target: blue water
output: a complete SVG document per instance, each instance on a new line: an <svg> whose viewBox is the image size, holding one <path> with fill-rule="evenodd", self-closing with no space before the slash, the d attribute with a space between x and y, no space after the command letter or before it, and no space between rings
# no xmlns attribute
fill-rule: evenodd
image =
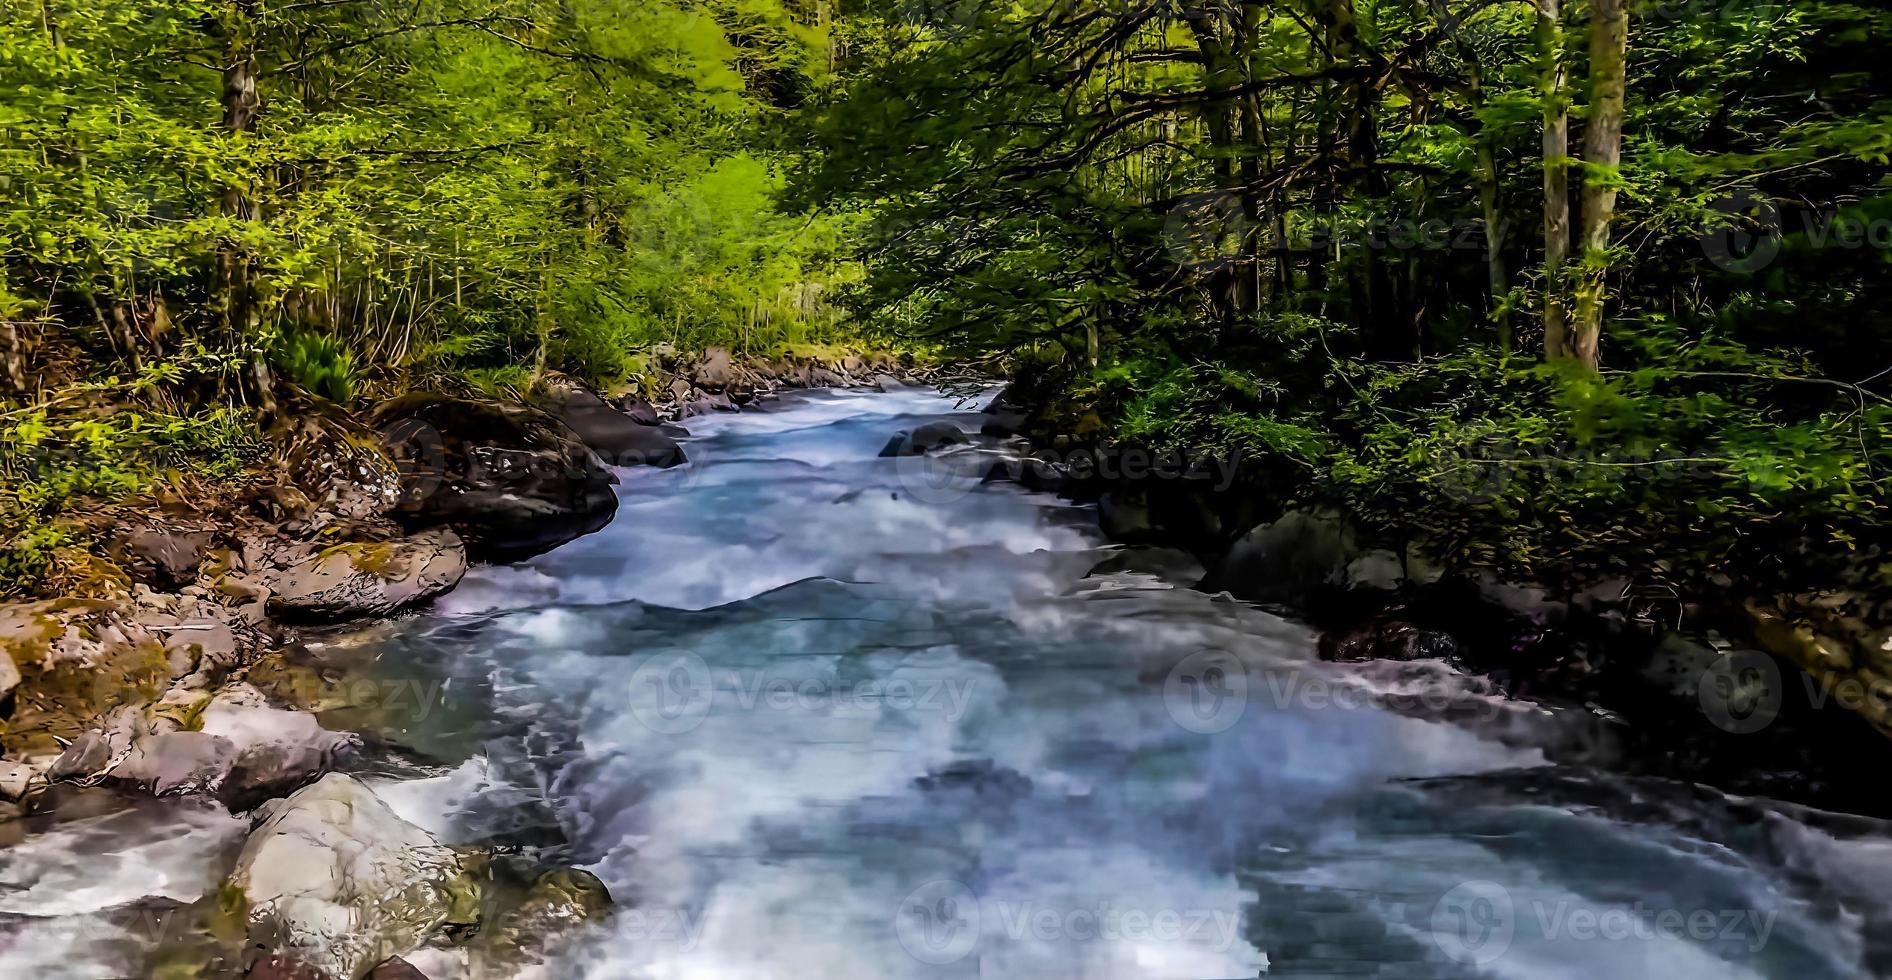
<svg viewBox="0 0 1892 980"><path fill-rule="evenodd" d="M1103 541L1087 508L977 479L992 459L973 450L928 462L877 458L890 433L940 418L978 429L968 407L930 391L806 393L757 412L692 420L688 467L622 473L622 510L609 528L521 566L478 570L429 616L341 641L435 696L384 731L383 795L405 815L451 840L516 846L596 871L619 899L615 917L565 943L533 977L885 980L896 978L1561 977L1859 977L1886 974L1892 848L1878 828L1654 781L1549 766L1540 745L1586 736L1588 717L1504 701L1442 664L1321 664L1309 631L1255 606L1194 592L1177 556L1123 551ZM464 960L446 949L409 957L435 980L463 976ZM33 947L35 976L63 975L45 943Z"/></svg>
<svg viewBox="0 0 1892 980"><path fill-rule="evenodd" d="M1857 917L1887 886L1795 880L1830 861L1892 867L1892 851L1876 838L1842 840L1783 815L1756 822L1665 783L1615 787L1607 774L1566 773L1548 790L1538 739L1567 738L1588 720L1482 697L1480 683L1441 666L1319 664L1309 631L1259 609L1136 570L1088 574L1114 553L1084 507L976 479L990 461L972 453L929 464L876 457L891 432L941 418L977 430L965 406L930 392L810 394L762 413L698 419L685 470L625 473L622 511L610 528L520 568L490 571L450 600L448 612L468 618L412 640L412 655L497 683L496 700L522 730L506 763L462 770L433 788L481 825L480 785L535 785L543 815L632 910L567 951L552 976L688 978L823 977L1209 978L1258 976L1755 977L1863 976L1872 923ZM1678 800L1668 820L1622 814L1609 791ZM1398 712L1380 706L1386 693L1412 695Z"/></svg>

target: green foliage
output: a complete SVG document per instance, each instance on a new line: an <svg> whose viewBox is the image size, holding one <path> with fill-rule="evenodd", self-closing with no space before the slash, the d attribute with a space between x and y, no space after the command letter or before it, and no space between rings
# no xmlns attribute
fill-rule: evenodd
<svg viewBox="0 0 1892 980"><path fill-rule="evenodd" d="M103 0L80 5L9 4L0 18L0 185L11 205L0 209L0 316L42 315L86 342L88 357L115 361L168 348L179 335L246 356L260 345L275 368L300 385L345 402L364 379L397 380L408 372L471 372L529 363L608 381L624 373L629 353L654 342L761 346L837 335L840 318L821 297L855 272L839 259L835 218L780 210L772 122L826 72L827 19L797 0L449 0L406 7L378 2L244 5L200 0ZM254 125L231 131L220 66L254 57L260 112Z"/></svg>
<svg viewBox="0 0 1892 980"><path fill-rule="evenodd" d="M97 418L86 415L55 417L43 409L15 413L0 430L0 453L4 453L9 508L50 515L77 497L113 498L148 489L159 477L173 470L216 479L238 475L262 453L262 446L251 420L237 408L215 408L182 415L124 410Z"/></svg>
<svg viewBox="0 0 1892 980"><path fill-rule="evenodd" d="M358 383L358 371L353 356L338 339L310 331L301 331L284 338L272 359L277 369L287 378L305 390L345 406L353 399Z"/></svg>

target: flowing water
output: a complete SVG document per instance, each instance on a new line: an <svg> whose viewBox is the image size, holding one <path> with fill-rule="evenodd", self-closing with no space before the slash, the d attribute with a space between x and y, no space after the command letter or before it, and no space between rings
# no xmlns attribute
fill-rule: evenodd
<svg viewBox="0 0 1892 980"><path fill-rule="evenodd" d="M976 476L986 461L965 452L938 466L876 457L891 432L942 418L977 427L949 398L910 391L807 393L758 413L695 419L688 467L623 473L622 508L609 528L522 566L479 570L429 616L332 643L370 656L381 690L413 699L376 717L386 754L376 784L401 813L451 840L527 847L596 871L620 903L615 916L560 950L544 977L881 980L885 978L1580 977L1853 977L1891 972L1892 845L1882 826L1667 783L1549 765L1541 746L1588 737L1588 717L1503 701L1441 664L1325 665L1308 630L1253 606L1192 591L1186 558L1109 546L1087 509ZM165 891L165 878L132 849L181 860L133 831L89 830L121 853L117 888L41 894L83 832L61 824L5 854L0 912L72 923ZM0 951L6 975L69 976L58 950L104 949L100 935L39 932ZM223 824L197 816L197 862L169 876L213 879L229 848ZM452 955L414 957L434 980L451 980Z"/></svg>

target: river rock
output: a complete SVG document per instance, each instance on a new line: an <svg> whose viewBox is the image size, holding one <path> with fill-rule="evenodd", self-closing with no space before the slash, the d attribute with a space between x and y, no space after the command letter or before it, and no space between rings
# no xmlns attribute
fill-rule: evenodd
<svg viewBox="0 0 1892 980"><path fill-rule="evenodd" d="M692 377L697 387L713 393L727 393L734 387L749 385L749 375L737 366L728 350L721 347L710 347L704 351L701 359L692 372Z"/></svg>
<svg viewBox="0 0 1892 980"><path fill-rule="evenodd" d="M616 511L615 479L577 435L549 413L520 405L418 392L383 404L372 414L403 470L403 496L394 516L411 530L446 525L460 535L471 559L510 563L537 555L607 525Z"/></svg>
<svg viewBox="0 0 1892 980"><path fill-rule="evenodd" d="M427 976L403 958L397 956L388 959L378 964L370 971L367 980L428 980Z"/></svg>
<svg viewBox="0 0 1892 980"><path fill-rule="evenodd" d="M65 746L113 708L156 698L176 681L197 670L229 669L271 645L270 634L232 609L200 597L145 594L140 598L82 600L66 599L0 605L0 642L9 656L0 659L0 682L18 675L1 742L8 757L60 754Z"/></svg>
<svg viewBox="0 0 1892 980"><path fill-rule="evenodd" d="M570 389L557 402L556 413L605 464L628 467L646 465L668 468L687 461L684 452L674 439L659 427L660 421L646 402L650 422L644 422L612 407L595 394L581 389Z"/></svg>
<svg viewBox="0 0 1892 980"><path fill-rule="evenodd" d="M656 408L649 400L639 395L632 394L623 396L619 403L619 409L624 415L640 425L658 426L664 421Z"/></svg>
<svg viewBox="0 0 1892 980"><path fill-rule="evenodd" d="M1017 399L1013 386L1008 386L999 392L983 410L982 433L997 437L1006 437L1019 434L1026 426L1030 417L1029 410Z"/></svg>
<svg viewBox="0 0 1892 980"><path fill-rule="evenodd" d="M422 603L457 586L467 568L467 553L458 535L447 529L434 529L395 542L337 544L265 580L272 592L268 600L269 612L283 619L328 621L387 615Z"/></svg>
<svg viewBox="0 0 1892 980"><path fill-rule="evenodd" d="M11 656L0 656L0 701L4 701L20 685L22 678L20 672Z"/></svg>
<svg viewBox="0 0 1892 980"><path fill-rule="evenodd" d="M721 412L734 412L739 410L739 406L726 394L718 392L700 395L684 403L680 412L685 418Z"/></svg>
<svg viewBox="0 0 1892 980"><path fill-rule="evenodd" d="M1463 644L1451 633L1409 621L1396 615L1383 615L1344 629L1323 633L1318 644L1322 660L1342 662L1354 662L1372 660L1407 661L1439 659L1458 664L1462 660Z"/></svg>
<svg viewBox="0 0 1892 980"><path fill-rule="evenodd" d="M0 761L0 802L13 803L24 803L44 790L47 784L44 771L32 764L22 761Z"/></svg>
<svg viewBox="0 0 1892 980"><path fill-rule="evenodd" d="M957 425L946 421L934 421L914 429L896 433L879 453L881 458L911 456L918 456L944 447L969 444L970 440Z"/></svg>
<svg viewBox="0 0 1892 980"><path fill-rule="evenodd" d="M216 693L176 688L154 703L118 707L72 742L47 773L51 781L89 785L108 784L161 796L185 794L215 795L233 810L244 810L295 788L351 759L360 742L353 734L327 732L310 713L273 707L250 685L238 683Z"/></svg>
<svg viewBox="0 0 1892 980"><path fill-rule="evenodd" d="M519 903L497 915L491 929L484 930L470 952L475 976L521 976L521 968L539 959L561 939L607 914L613 901L604 883L590 872L572 868L553 868L536 875Z"/></svg>
<svg viewBox="0 0 1892 980"><path fill-rule="evenodd" d="M120 542L126 567L139 579L167 589L176 589L191 584L195 579L214 535L207 530L182 530L152 527L139 527L124 535Z"/></svg>
<svg viewBox="0 0 1892 980"><path fill-rule="evenodd" d="M458 854L420 828L400 818L366 786L347 775L332 774L264 808L225 886L226 904L248 934L247 948L296 964L324 980L356 980L375 966L438 937L457 939L478 930L481 890Z"/></svg>
<svg viewBox="0 0 1892 980"><path fill-rule="evenodd" d="M1063 490L1068 476L1062 466L1049 460L1029 455L1022 455L993 461L981 482L1011 482L1034 492L1057 493Z"/></svg>
<svg viewBox="0 0 1892 980"><path fill-rule="evenodd" d="M271 442L286 449L288 484L271 496L280 502L298 494L302 498L283 508L284 516L300 518L318 510L346 520L364 520L385 516L401 502L402 476L378 435L347 412L324 400L295 397L278 415L271 432Z"/></svg>
<svg viewBox="0 0 1892 980"><path fill-rule="evenodd" d="M1321 587L1347 587L1349 567L1365 554L1352 524L1334 514L1291 509L1275 521L1247 532L1230 547L1213 577L1214 589L1225 590L1239 598L1267 602L1297 602Z"/></svg>

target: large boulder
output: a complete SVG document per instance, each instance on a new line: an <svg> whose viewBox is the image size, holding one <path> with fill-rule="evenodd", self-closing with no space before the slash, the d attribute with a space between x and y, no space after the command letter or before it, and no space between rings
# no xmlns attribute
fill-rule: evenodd
<svg viewBox="0 0 1892 980"><path fill-rule="evenodd" d="M687 418L721 412L734 412L739 410L739 406L728 395L721 393L711 393L690 399L680 406L680 415Z"/></svg>
<svg viewBox="0 0 1892 980"><path fill-rule="evenodd" d="M953 423L945 421L937 421L924 424L912 430L901 431L892 436L879 454L882 458L924 455L929 452L951 446L968 444L970 440L962 429Z"/></svg>
<svg viewBox="0 0 1892 980"><path fill-rule="evenodd" d="M458 533L473 560L510 563L531 557L606 526L616 512L615 478L575 433L550 414L525 406L419 392L383 403L372 414L403 472L403 491L393 516L411 529L448 525Z"/></svg>
<svg viewBox="0 0 1892 980"><path fill-rule="evenodd" d="M224 910L238 919L260 961L294 964L298 974L332 980L355 980L390 958L412 951L433 938L461 939L478 931L481 889L461 857L422 829L402 819L359 780L340 774L331 774L263 810L224 888Z"/></svg>
<svg viewBox="0 0 1892 980"><path fill-rule="evenodd" d="M4 702L21 683L22 677L18 668L11 656L0 655L0 702Z"/></svg>
<svg viewBox="0 0 1892 980"><path fill-rule="evenodd" d="M1331 513L1290 510L1274 522L1254 528L1234 542L1212 577L1213 589L1227 591L1239 598L1267 602L1300 602L1322 588L1346 588L1350 583L1349 569L1367 554L1354 527L1343 518Z"/></svg>
<svg viewBox="0 0 1892 980"><path fill-rule="evenodd" d="M648 424L612 407L596 394L582 389L570 389L559 396L554 409L559 418L605 463L616 466L639 466L646 465L668 468L687 461L682 448L661 428L653 410L649 411ZM642 408L649 409L648 403L642 403Z"/></svg>
<svg viewBox="0 0 1892 980"><path fill-rule="evenodd" d="M999 437L1016 435L1023 431L1030 419L1030 411L1018 398L1013 386L1008 386L997 394L983 410L984 419L981 428L981 433Z"/></svg>
<svg viewBox="0 0 1892 980"><path fill-rule="evenodd" d="M272 642L261 626L223 605L198 597L145 593L129 600L58 600L0 605L0 689L16 686L0 734L0 747L8 758L55 755L103 715L120 706L155 699L189 673L235 668Z"/></svg>
<svg viewBox="0 0 1892 980"><path fill-rule="evenodd" d="M122 565L138 579L161 588L175 590L193 583L214 536L210 531L144 526L130 529L117 539L117 548Z"/></svg>
<svg viewBox="0 0 1892 980"><path fill-rule="evenodd" d="M388 614L420 604L455 587L466 572L467 553L458 535L448 529L434 529L392 542L336 544L297 564L266 577L265 583L272 591L268 604L270 613L285 620L332 621Z"/></svg>
<svg viewBox="0 0 1892 980"><path fill-rule="evenodd" d="M375 966L369 974L368 980L428 980L425 974L401 957L393 957Z"/></svg>
<svg viewBox="0 0 1892 980"><path fill-rule="evenodd" d="M257 689L240 682L218 692L175 688L153 703L117 707L70 744L46 773L50 781L90 785L107 784L160 796L198 794L214 796L234 810L244 810L291 791L351 760L360 742L354 735L325 731L310 713L271 706Z"/></svg>
<svg viewBox="0 0 1892 980"><path fill-rule="evenodd" d="M753 390L754 375L737 365L727 349L719 347L710 347L704 351L701 359L691 372L691 377L697 387L711 393L732 394Z"/></svg>

